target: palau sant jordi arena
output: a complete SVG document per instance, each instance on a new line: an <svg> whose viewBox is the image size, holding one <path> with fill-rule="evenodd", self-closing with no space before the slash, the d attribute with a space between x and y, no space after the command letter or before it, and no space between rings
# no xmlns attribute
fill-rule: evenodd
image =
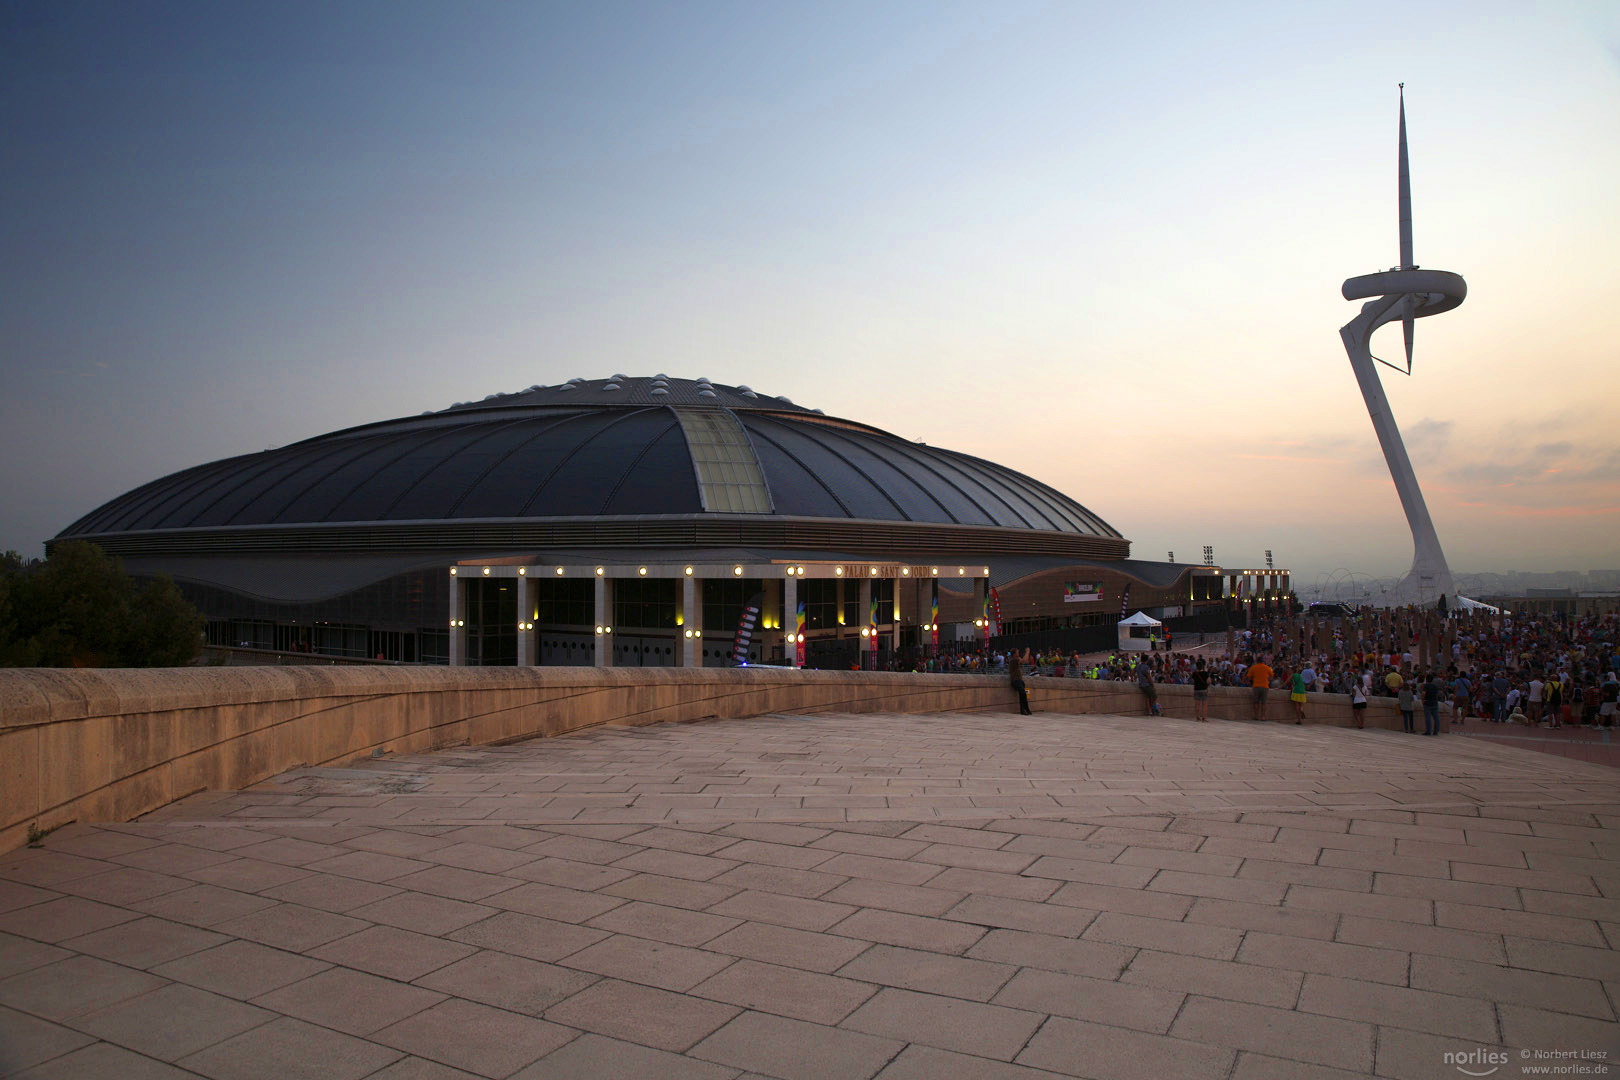
<svg viewBox="0 0 1620 1080"><path fill-rule="evenodd" d="M146 483L85 515L53 540L88 539L121 558L132 575L170 574L208 619L209 644L252 663L256 652L302 653L376 661L481 665L714 666L738 662L831 667L871 666L900 651L984 640L992 626L1005 635L1114 624L1133 610L1164 618L1213 616L1286 592L1288 572L1131 560L1129 539L1074 499L1006 466L901 437L751 389L659 375L569 381L326 434L266 451L204 464Z"/></svg>

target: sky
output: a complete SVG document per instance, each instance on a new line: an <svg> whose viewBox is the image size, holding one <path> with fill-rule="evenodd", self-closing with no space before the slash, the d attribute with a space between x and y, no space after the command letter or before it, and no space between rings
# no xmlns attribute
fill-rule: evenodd
<svg viewBox="0 0 1620 1080"><path fill-rule="evenodd" d="M39 556L44 540L124 490L191 465L539 383L653 373L734 383L1019 469L1077 498L1123 532L1137 557L1261 566L1266 548L1303 583L1342 571L1396 577L1411 563L1411 538L1338 335L1357 310L1339 284L1396 264L1396 83L1406 83L1417 263L1466 277L1466 304L1418 325L1413 375L1380 370L1454 572L1620 568L1620 6L1609 2L1367 4L839 3L187 3L0 0L0 548ZM1375 353L1399 354L1399 326L1374 337Z"/></svg>

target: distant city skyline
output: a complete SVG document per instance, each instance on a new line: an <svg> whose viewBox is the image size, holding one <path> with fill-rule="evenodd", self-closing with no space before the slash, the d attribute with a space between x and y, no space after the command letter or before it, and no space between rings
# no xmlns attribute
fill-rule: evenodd
<svg viewBox="0 0 1620 1080"><path fill-rule="evenodd" d="M1199 562L1206 543L1223 566L1263 566L1265 548L1301 582L1340 569L1394 578L1411 562L1410 538L1336 333L1355 312L1338 282L1392 261L1396 83L1406 82L1419 262L1463 273L1470 303L1422 328L1413 376L1385 382L1451 565L1459 574L1620 566L1620 317L1613 176L1620 175L1620 8L1606 3L1436 5L1414 25L1409 6L1373 3L1356 14L1277 3L1232 8L1026 4L454 6L417 3L217 7L14 2L0 12L0 172L8 192L0 285L0 547L38 556L46 539L112 497L183 467L567 377L660 373L741 384L1021 470L1081 501L1131 538L1135 559ZM1398 328L1373 340L1385 357L1401 351Z"/></svg>

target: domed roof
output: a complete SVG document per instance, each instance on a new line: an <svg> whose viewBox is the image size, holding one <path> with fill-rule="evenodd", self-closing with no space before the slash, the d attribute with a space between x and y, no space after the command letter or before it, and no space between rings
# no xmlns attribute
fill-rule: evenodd
<svg viewBox="0 0 1620 1080"><path fill-rule="evenodd" d="M454 405L445 410L342 430L272 450L216 461L161 478L113 500L63 530L62 538L166 530L210 530L367 523L748 515L989 527L1118 539L1120 534L1077 502L1021 473L981 459L905 440L873 427L829 417L748 388L661 376L576 380Z"/></svg>

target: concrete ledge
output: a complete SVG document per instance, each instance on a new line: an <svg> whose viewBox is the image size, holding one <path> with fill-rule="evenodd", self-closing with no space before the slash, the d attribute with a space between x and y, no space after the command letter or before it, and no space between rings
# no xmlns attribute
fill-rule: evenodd
<svg viewBox="0 0 1620 1080"><path fill-rule="evenodd" d="M198 791L242 789L293 767L340 764L380 752L413 753L459 744L488 744L559 735L603 724L639 725L786 713L847 712L933 713L1017 710L1005 677L747 669L706 669L265 667L180 669L24 669L0 671L0 853L23 844L30 826L48 830L72 821L126 821ZM1035 677L1028 680L1032 706L1043 713L1143 713L1143 697L1133 683ZM1349 726L1354 721L1347 697L1312 694L1306 709L1307 723ZM1248 689L1213 688L1209 704L1212 719L1249 720ZM1190 718L1194 712L1190 686L1158 687L1165 716ZM1367 710L1367 727L1401 728L1393 699L1374 699ZM1269 721L1292 722L1287 692L1272 690L1265 714Z"/></svg>

